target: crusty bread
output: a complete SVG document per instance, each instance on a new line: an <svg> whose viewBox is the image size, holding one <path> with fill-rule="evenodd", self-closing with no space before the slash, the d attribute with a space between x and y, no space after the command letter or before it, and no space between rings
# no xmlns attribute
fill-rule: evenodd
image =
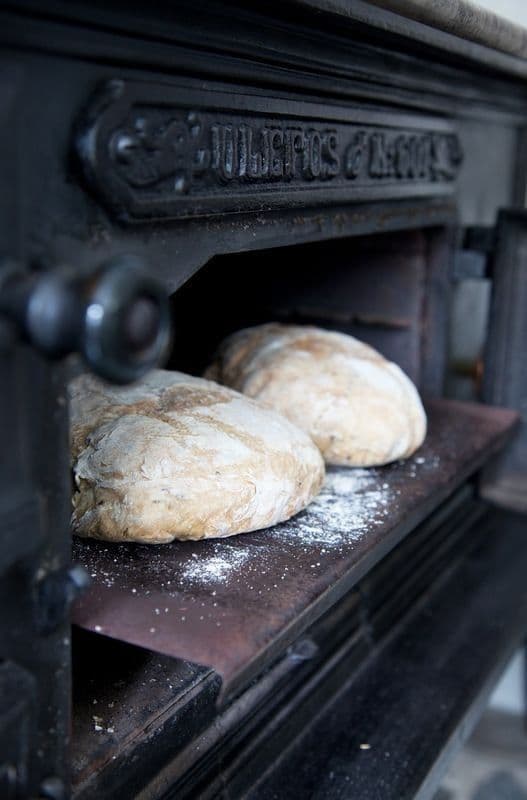
<svg viewBox="0 0 527 800"><path fill-rule="evenodd" d="M73 528L76 534L109 540L160 543L178 539L224 537L273 525L294 515L311 501L323 482L324 466L319 452L307 435L280 415L231 390L208 381L158 369L137 385L126 388L109 386L86 374L74 380L70 387L72 459L76 488L74 496Z"/></svg>
<svg viewBox="0 0 527 800"><path fill-rule="evenodd" d="M306 326L293 326L271 323L240 331L227 338L222 344L213 363L206 372L206 376L231 387L279 411L308 433L320 449L328 464L356 466L376 466L409 456L422 444L426 433L426 417L418 394L413 384L397 365L388 361L371 347L348 335Z"/></svg>

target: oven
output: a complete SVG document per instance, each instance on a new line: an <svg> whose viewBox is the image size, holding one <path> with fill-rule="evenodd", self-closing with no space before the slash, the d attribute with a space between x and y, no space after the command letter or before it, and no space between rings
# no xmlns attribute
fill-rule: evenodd
<svg viewBox="0 0 527 800"><path fill-rule="evenodd" d="M431 797L450 759L472 730L502 669L525 635L527 550L524 534L527 438L521 418L527 397L525 299L527 66L513 40L444 30L426 20L404 20L405 4L300 2L104 3L1 3L1 150L3 251L0 269L1 534L0 793L5 798L258 798ZM318 326L355 335L398 363L418 386L428 413L429 431L423 447L410 459L367 471L330 468L322 497L289 523L228 539L150 546L71 539L67 382L84 369L120 384L136 379L157 364L199 376L225 334L268 321ZM477 299L473 320L454 311L467 289ZM475 347L463 347L479 324L482 334Z"/></svg>

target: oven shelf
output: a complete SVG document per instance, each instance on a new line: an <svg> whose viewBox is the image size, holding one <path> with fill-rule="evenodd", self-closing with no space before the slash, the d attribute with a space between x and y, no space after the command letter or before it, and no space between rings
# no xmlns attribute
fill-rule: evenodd
<svg viewBox="0 0 527 800"><path fill-rule="evenodd" d="M517 414L508 410L436 399L427 405L429 431L425 444L413 458L383 468L371 470L329 469L327 485L319 498L295 519L267 530L219 541L174 543L160 546L106 544L92 540L75 540L73 559L87 567L93 583L74 609L73 621L83 628L169 656L212 667L222 680L221 702L229 700L268 665L317 618L332 606L399 542L504 445L517 420Z"/></svg>
<svg viewBox="0 0 527 800"><path fill-rule="evenodd" d="M73 630L74 728L72 751L74 794L75 800L127 800L141 789L143 798L176 797L180 800L216 798L225 782L234 786L228 797L241 797L312 721L384 641L386 637L439 581L466 557L487 533L482 521L488 519L488 509L474 497L474 487L467 483L451 496L347 594L303 633L271 667L221 711L215 706L221 682L212 670L145 650L77 628Z"/></svg>

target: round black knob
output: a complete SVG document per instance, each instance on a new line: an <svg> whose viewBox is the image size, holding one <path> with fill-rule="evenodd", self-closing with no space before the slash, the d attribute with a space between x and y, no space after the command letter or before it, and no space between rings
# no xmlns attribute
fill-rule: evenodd
<svg viewBox="0 0 527 800"><path fill-rule="evenodd" d="M170 342L171 331L168 298L162 287L146 273L139 261L132 257L121 257L106 264L96 272L82 278L67 276L63 272L22 273L11 268L0 275L0 312L16 323L19 330L34 346L50 357L59 357L73 351L79 352L93 371L100 376L110 381L124 384L138 379L146 372L162 361Z"/></svg>
<svg viewBox="0 0 527 800"><path fill-rule="evenodd" d="M141 351L145 346L149 346L156 340L159 323L159 310L157 305L154 300L148 297L140 297L133 301L126 313L123 322L123 335L127 344L132 352Z"/></svg>
<svg viewBox="0 0 527 800"><path fill-rule="evenodd" d="M163 359L170 340L170 316L167 296L163 289L142 270L134 260L127 258L112 262L99 273L93 286L87 286L84 322L80 335L79 347L90 367L100 376L118 383L126 383L137 379Z"/></svg>

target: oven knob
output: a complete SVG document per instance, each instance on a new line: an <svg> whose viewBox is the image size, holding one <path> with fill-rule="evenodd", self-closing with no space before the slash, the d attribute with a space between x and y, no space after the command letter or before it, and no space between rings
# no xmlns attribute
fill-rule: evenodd
<svg viewBox="0 0 527 800"><path fill-rule="evenodd" d="M150 277L134 257L120 257L106 264L96 272L80 277L57 270L28 273L6 264L0 268L0 313L12 327L41 352L52 358L61 357L72 352L79 352L94 373L112 382L124 384L136 380L162 361L168 350L171 337L170 314L167 294L157 281Z"/></svg>

